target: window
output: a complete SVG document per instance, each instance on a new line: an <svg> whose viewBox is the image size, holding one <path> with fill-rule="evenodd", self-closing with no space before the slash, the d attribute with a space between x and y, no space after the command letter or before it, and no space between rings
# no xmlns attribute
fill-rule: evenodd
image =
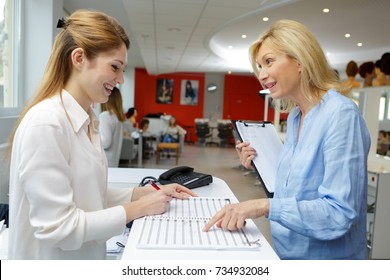
<svg viewBox="0 0 390 280"><path fill-rule="evenodd" d="M20 12L19 5L20 1L8 0L0 0L0 112L3 112L8 109L18 107L20 103L18 95L17 85L15 77L17 77L19 56L18 54L19 46L19 39L20 31L19 33Z"/></svg>

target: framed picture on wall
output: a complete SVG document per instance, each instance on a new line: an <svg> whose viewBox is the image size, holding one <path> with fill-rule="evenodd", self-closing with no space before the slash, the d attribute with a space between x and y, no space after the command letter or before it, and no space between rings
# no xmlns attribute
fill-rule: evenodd
<svg viewBox="0 0 390 280"><path fill-rule="evenodd" d="M198 97L199 81L197 80L182 80L181 83L181 95L180 104L183 105L191 105L195 106L198 105Z"/></svg>
<svg viewBox="0 0 390 280"><path fill-rule="evenodd" d="M173 102L173 79L157 79L156 88L156 101L157 103L168 104L172 104Z"/></svg>

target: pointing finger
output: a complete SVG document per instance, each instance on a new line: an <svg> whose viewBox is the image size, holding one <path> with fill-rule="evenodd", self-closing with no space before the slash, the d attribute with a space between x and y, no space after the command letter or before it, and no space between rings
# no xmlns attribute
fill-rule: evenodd
<svg viewBox="0 0 390 280"><path fill-rule="evenodd" d="M208 230L222 218L223 218L224 214L225 213L221 211L223 210L220 211L212 217L208 223L207 223L203 229L203 231L207 232Z"/></svg>

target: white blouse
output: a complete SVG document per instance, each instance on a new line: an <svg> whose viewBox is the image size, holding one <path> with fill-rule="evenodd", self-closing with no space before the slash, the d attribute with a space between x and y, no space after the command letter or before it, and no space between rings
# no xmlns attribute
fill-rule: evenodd
<svg viewBox="0 0 390 280"><path fill-rule="evenodd" d="M122 232L126 223L125 209L119 205L130 201L133 189L107 189L107 161L101 145L97 118L90 108L87 114L69 93L62 91L62 100L59 94L36 105L25 115L15 134L12 151L10 175L10 206L9 259L104 259L106 255L106 240ZM87 136L89 130L91 139Z"/></svg>
<svg viewBox="0 0 390 280"><path fill-rule="evenodd" d="M107 110L99 114L100 130L102 146L103 146L107 159L108 163L108 167L118 167L119 163L122 145L123 137L123 123L119 121L118 117L114 114L110 114Z"/></svg>

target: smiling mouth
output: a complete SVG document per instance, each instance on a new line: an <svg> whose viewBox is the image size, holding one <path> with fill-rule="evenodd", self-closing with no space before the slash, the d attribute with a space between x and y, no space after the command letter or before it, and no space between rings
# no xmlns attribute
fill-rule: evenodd
<svg viewBox="0 0 390 280"><path fill-rule="evenodd" d="M274 87L276 84L276 82L271 82L273 83L268 83L265 85L268 90L269 88L270 92Z"/></svg>
<svg viewBox="0 0 390 280"><path fill-rule="evenodd" d="M112 90L113 90L114 86L107 84L105 84L104 87L109 94L111 94Z"/></svg>

